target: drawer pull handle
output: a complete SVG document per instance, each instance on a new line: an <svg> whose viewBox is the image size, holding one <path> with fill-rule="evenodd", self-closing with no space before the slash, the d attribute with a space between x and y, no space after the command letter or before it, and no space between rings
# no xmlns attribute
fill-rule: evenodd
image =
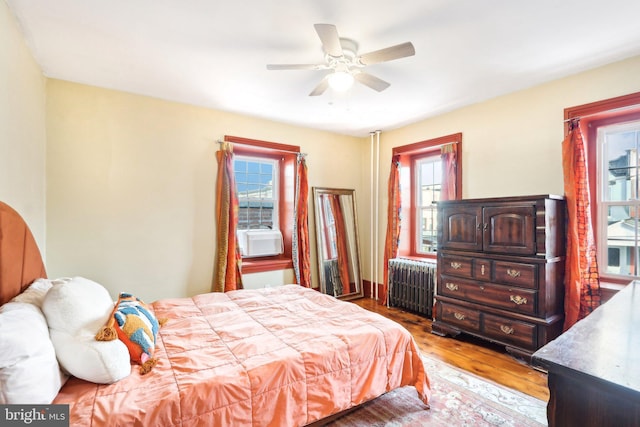
<svg viewBox="0 0 640 427"><path fill-rule="evenodd" d="M462 266L463 265L459 262L451 262L450 264L453 269L457 270L461 268Z"/></svg>
<svg viewBox="0 0 640 427"><path fill-rule="evenodd" d="M484 277L485 271L485 265L481 265L481 275L483 275Z"/></svg>
<svg viewBox="0 0 640 427"><path fill-rule="evenodd" d="M515 278L520 277L521 273L519 270L511 269L507 269L507 273L511 278Z"/></svg>
<svg viewBox="0 0 640 427"><path fill-rule="evenodd" d="M500 328L502 332L508 335L510 335L514 333L514 329L511 327L505 325L501 325Z"/></svg>
<svg viewBox="0 0 640 427"><path fill-rule="evenodd" d="M527 304L527 299L528 298L517 295L511 295L510 298L511 301L518 305Z"/></svg>
<svg viewBox="0 0 640 427"><path fill-rule="evenodd" d="M459 289L458 285L450 282L447 282L446 285L445 285L448 290L453 291L457 291Z"/></svg>
<svg viewBox="0 0 640 427"><path fill-rule="evenodd" d="M457 312L454 312L454 317L458 320L463 320L465 319L465 315L461 313Z"/></svg>

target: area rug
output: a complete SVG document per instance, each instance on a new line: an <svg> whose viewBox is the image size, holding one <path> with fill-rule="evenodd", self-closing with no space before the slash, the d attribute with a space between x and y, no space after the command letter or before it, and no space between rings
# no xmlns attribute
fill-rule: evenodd
<svg viewBox="0 0 640 427"><path fill-rule="evenodd" d="M547 425L546 414L546 402L486 380L442 362L423 356L423 360L431 381L432 395L429 409L422 403L413 387L404 387L390 392L364 405L358 409L336 420L328 425L332 427L396 427L445 426L450 427L465 426L538 427Z"/></svg>

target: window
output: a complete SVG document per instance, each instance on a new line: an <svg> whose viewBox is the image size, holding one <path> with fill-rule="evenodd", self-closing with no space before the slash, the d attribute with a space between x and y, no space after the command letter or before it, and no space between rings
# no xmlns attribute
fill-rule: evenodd
<svg viewBox="0 0 640 427"><path fill-rule="evenodd" d="M400 155L401 173L402 212L409 212L408 218L403 218L402 222L399 251L399 255L405 257L435 258L437 251L437 206L442 190L442 169L441 150L443 146L454 143L458 166L455 179L456 183L456 198L461 198L461 168L462 134L459 133L394 148L393 155Z"/></svg>
<svg viewBox="0 0 640 427"><path fill-rule="evenodd" d="M591 206L592 224L596 241L599 272L602 284L606 288L613 284L627 284L632 279L640 278L640 262L638 248L640 244L639 210L640 206L638 176L639 172L640 122L640 92L632 94L565 109L565 119L580 118L580 126L586 140L589 175L589 185L592 201Z"/></svg>
<svg viewBox="0 0 640 427"><path fill-rule="evenodd" d="M605 274L639 277L639 260L638 253L640 241L639 230L639 212L640 203L638 190L640 133L640 120L626 123L597 127L598 165L598 217L602 219L598 224L599 234L598 244L601 264L600 269Z"/></svg>
<svg viewBox="0 0 640 427"><path fill-rule="evenodd" d="M430 154L426 156L417 158L414 162L413 172L415 183L414 187L416 191L414 198L416 201L414 208L415 212L413 216L416 222L415 227L416 232L415 234L416 240L415 244L416 252L420 254L432 254L436 252L437 248L437 217L436 204L440 199L442 176L442 163L439 152L436 154Z"/></svg>
<svg viewBox="0 0 640 427"><path fill-rule="evenodd" d="M258 157L240 156L234 156L234 171L239 201L238 230L269 229L279 229L278 214L278 164L276 160Z"/></svg>
<svg viewBox="0 0 640 427"><path fill-rule="evenodd" d="M282 236L282 253L278 255L253 257L243 257L242 273L252 273L292 268L292 241L294 192L295 186L296 155L301 149L297 146L289 145L225 135L225 140L234 143L234 172L239 201L238 223L239 239L242 247L242 235L258 230L279 230ZM269 246L274 243L269 240L260 242Z"/></svg>

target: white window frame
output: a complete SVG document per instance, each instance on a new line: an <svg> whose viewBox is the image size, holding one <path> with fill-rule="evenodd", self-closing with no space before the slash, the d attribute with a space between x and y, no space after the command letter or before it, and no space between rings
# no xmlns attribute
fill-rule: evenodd
<svg viewBox="0 0 640 427"><path fill-rule="evenodd" d="M422 251L422 222L423 216L422 214L424 210L431 210L433 217L433 226L434 238L437 238L437 212L435 202L439 201L442 187L442 163L439 149L438 151L431 154L427 154L414 160L412 165L415 194L414 195L415 204L413 217L415 222L414 226L415 234L413 237L415 245L415 252L424 255L433 255L437 253L437 241L434 240L433 251ZM435 166L434 171L440 170L440 174L434 173L434 177L438 177L440 180L438 194L429 204L423 204L422 197L422 187L421 166L426 163L439 164L439 168ZM438 185L434 183L434 187Z"/></svg>
<svg viewBox="0 0 640 427"><path fill-rule="evenodd" d="M607 276L613 276L623 278L640 279L640 272L638 268L640 263L636 256L636 275L622 274L608 271L609 259L609 247L607 239L608 235L608 213L610 207L621 206L631 206L635 208L636 212L640 212L640 200L637 198L640 184L636 178L636 198L623 201L610 201L607 196L609 176L608 175L608 159L605 152L606 134L609 133L634 130L640 131L640 121L631 122L602 126L597 129L597 197L598 221L597 225L598 229L597 252L600 274ZM640 242L640 237L636 228L635 236L636 248ZM640 165L636 165L637 172ZM622 259L619 264L623 264Z"/></svg>
<svg viewBox="0 0 640 427"><path fill-rule="evenodd" d="M236 155L233 161L242 161L264 163L269 163L272 167L272 198L257 198L262 201L267 200L273 202L272 221L272 226L270 230L280 230L279 213L279 171L280 165L278 160L268 157L241 155ZM239 202L242 200L251 200L251 198L246 197L242 197L240 191L238 191L238 196ZM238 231L253 230L260 230L258 229L246 228ZM236 185L238 185L237 178L236 174Z"/></svg>

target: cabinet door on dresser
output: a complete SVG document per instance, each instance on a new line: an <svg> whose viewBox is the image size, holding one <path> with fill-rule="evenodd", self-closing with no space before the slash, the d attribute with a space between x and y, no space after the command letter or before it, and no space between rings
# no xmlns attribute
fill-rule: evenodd
<svg viewBox="0 0 640 427"><path fill-rule="evenodd" d="M531 205L507 206L485 206L460 204L456 206L444 206L441 213L442 234L440 248L444 249L499 253L518 255L534 255L536 250L535 233L535 207Z"/></svg>
<svg viewBox="0 0 640 427"><path fill-rule="evenodd" d="M536 211L534 206L530 205L522 206L488 206L483 208L483 250L487 252L517 255L533 255L536 253L535 230Z"/></svg>
<svg viewBox="0 0 640 427"><path fill-rule="evenodd" d="M475 205L465 205L461 204L459 205L450 207L446 206L440 210L441 213L440 224L442 224L439 245L440 249L462 250L475 251L482 251L482 207Z"/></svg>

